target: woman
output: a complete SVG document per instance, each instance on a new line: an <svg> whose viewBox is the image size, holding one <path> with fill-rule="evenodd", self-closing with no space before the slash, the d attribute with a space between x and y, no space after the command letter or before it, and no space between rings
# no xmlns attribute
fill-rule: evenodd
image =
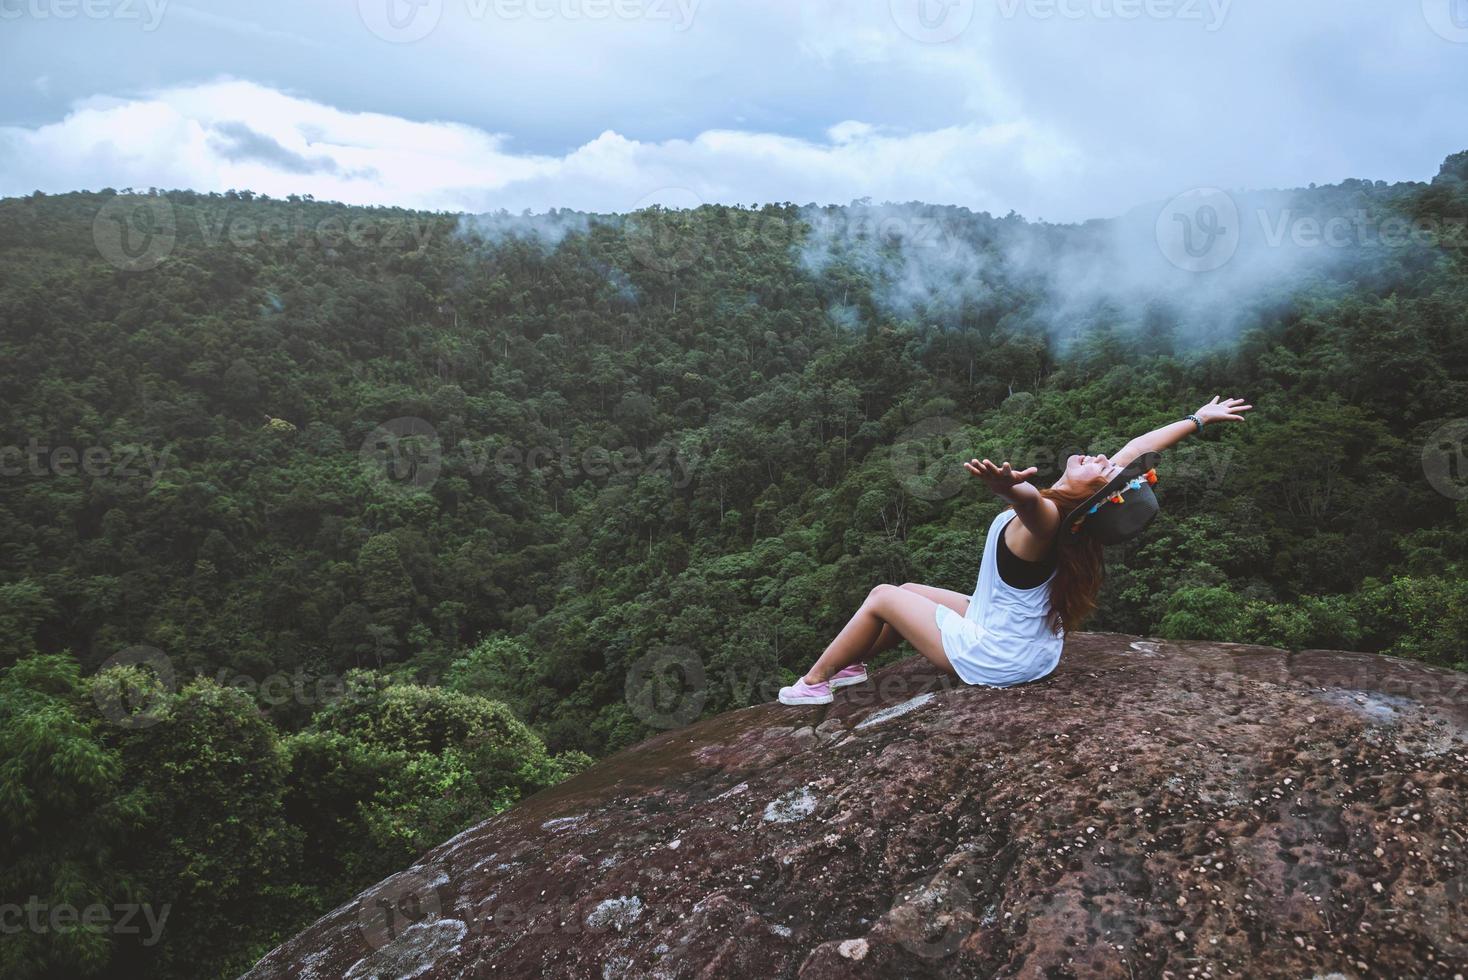
<svg viewBox="0 0 1468 980"><path fill-rule="evenodd" d="M964 467L1010 504L989 528L976 588L972 596L920 584L876 585L861 607L798 683L781 689L778 700L790 705L830 704L833 690L866 680L865 661L905 640L933 663L967 683L1003 687L1032 681L1048 675L1059 661L1065 630L1075 630L1094 609L1102 578L1102 546L1137 534L1156 513L1156 501L1147 485L1157 454L1212 423L1241 420L1252 407L1238 398L1214 398L1194 414L1132 440L1114 456L1069 456L1062 476L1046 490L1026 482L1038 469L1014 471L1010 464L973 459Z"/></svg>

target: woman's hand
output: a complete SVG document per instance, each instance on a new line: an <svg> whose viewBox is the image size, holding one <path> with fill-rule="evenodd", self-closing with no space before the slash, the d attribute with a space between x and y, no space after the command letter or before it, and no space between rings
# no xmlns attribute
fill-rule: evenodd
<svg viewBox="0 0 1468 980"><path fill-rule="evenodd" d="M1037 474L1038 470L1035 466L1016 472L1008 461L999 466L986 459L973 459L965 463L965 467L970 473L983 481L994 493L1012 500L1017 494L1016 488L1025 484L1028 479Z"/></svg>
<svg viewBox="0 0 1468 980"><path fill-rule="evenodd" d="M1015 553L1031 560L1039 560L1048 549L1060 520L1059 508L1042 495L1039 490L1027 481L1038 472L1037 466L1015 471L1008 461L999 466L987 459L973 459L964 465L969 472L980 479L997 495L1011 504L1018 519L1006 532L1006 542Z"/></svg>
<svg viewBox="0 0 1468 980"><path fill-rule="evenodd" d="M1252 409L1252 405L1244 404L1244 399L1238 398L1221 399L1216 395L1211 401L1197 410L1195 414L1206 424L1223 421L1243 421L1243 413Z"/></svg>

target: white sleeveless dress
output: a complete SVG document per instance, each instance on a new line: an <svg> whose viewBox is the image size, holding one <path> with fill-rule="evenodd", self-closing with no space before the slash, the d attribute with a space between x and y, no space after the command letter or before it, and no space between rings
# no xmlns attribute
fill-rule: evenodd
<svg viewBox="0 0 1468 980"><path fill-rule="evenodd" d="M964 616L940 604L935 613L945 653L961 679L968 684L1004 687L1036 680L1049 674L1059 662L1064 637L1050 628L1050 590L1054 575L1033 589L1017 589L1004 582L997 571L997 552L999 537L1016 514L1006 509L995 518L988 532L977 583Z"/></svg>

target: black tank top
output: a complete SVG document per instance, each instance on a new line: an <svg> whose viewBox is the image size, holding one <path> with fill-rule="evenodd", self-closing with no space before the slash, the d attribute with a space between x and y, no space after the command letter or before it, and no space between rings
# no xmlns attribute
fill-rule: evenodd
<svg viewBox="0 0 1468 980"><path fill-rule="evenodd" d="M1037 561L1025 560L1013 554L1005 539L1008 524L999 536L996 558L998 571L1002 581L1013 588L1022 589L1036 588L1044 583L1056 568L1057 560L1054 545L1045 557Z"/></svg>

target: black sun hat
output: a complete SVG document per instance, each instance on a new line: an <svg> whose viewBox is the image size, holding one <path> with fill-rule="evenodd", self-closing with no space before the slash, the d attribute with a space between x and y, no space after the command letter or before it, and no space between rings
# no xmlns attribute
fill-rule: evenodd
<svg viewBox="0 0 1468 980"><path fill-rule="evenodd" d="M1159 505L1151 486L1156 482L1155 466L1160 459L1158 452L1146 452L1139 456L1095 493L1066 515L1063 525L1069 527L1071 533L1085 533L1108 545L1119 543L1137 535L1157 516Z"/></svg>

